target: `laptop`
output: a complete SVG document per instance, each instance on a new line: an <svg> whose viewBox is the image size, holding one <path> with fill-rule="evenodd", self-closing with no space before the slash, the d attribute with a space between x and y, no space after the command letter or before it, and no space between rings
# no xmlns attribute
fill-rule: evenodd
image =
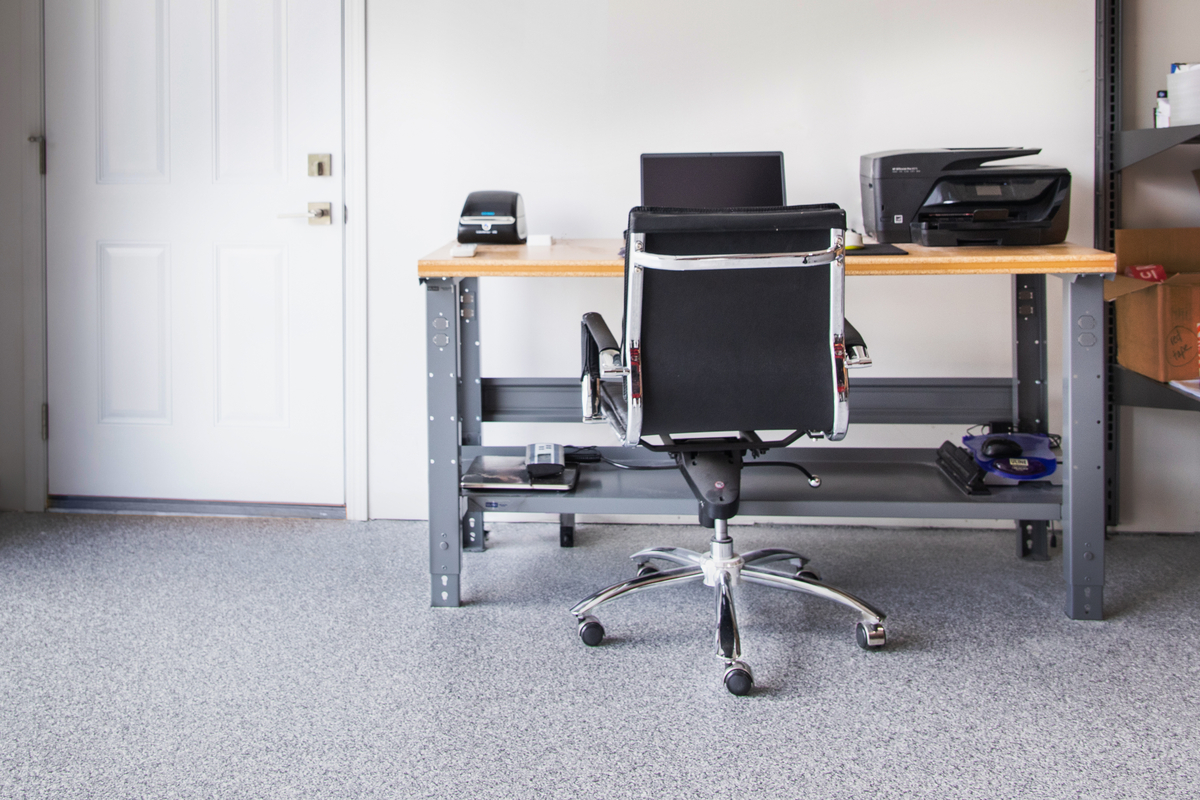
<svg viewBox="0 0 1200 800"><path fill-rule="evenodd" d="M783 152L744 152L740 153L664 153L641 155L641 205L650 207L705 208L773 207L786 205Z"/></svg>

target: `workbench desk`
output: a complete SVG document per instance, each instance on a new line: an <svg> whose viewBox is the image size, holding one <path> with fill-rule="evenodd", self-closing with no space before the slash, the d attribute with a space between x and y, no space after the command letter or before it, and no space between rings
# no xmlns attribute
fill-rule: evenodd
<svg viewBox="0 0 1200 800"><path fill-rule="evenodd" d="M933 449L790 448L772 455L801 461L823 477L815 492L786 471L760 470L743 483L742 515L1010 519L1017 522L1019 554L1046 559L1048 522L1061 519L1067 615L1077 620L1103 617L1105 458L1105 349L1102 280L1116 269L1113 254L1063 243L1039 247L930 248L905 244L906 256L846 256L846 276L1012 274L1014 350L1013 378L851 378L851 423L977 423L1011 419L1045 432L1048 418L1045 275L1063 279L1063 485L1036 483L992 488L989 495L967 496L940 473ZM431 599L434 606L459 606L462 549L482 550L484 510L561 514L562 545L571 545L575 514L694 514L697 504L677 471L622 471L603 465L586 465L571 492L461 491L461 472L478 454L519 455L522 449L482 446L483 421L576 422L581 418L579 377L557 379L485 378L480 375L479 277L570 277L620 279L624 274L619 239L561 241L547 247L481 245L473 258L450 258L451 243L418 261L418 274L427 292L427 369ZM605 454L625 460L650 457L641 451L615 448Z"/></svg>

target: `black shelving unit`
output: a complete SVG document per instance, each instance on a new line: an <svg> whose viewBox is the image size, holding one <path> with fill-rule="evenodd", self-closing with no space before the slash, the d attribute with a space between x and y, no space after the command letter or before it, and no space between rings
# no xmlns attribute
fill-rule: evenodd
<svg viewBox="0 0 1200 800"><path fill-rule="evenodd" d="M1113 170L1119 171L1145 159L1179 145L1188 144L1200 144L1200 124L1166 128L1133 130L1120 132L1115 141Z"/></svg>
<svg viewBox="0 0 1200 800"><path fill-rule="evenodd" d="M1096 143L1094 175L1094 248L1111 252L1115 251L1115 231L1118 221L1121 174L1115 166L1117 160L1116 149L1121 130L1121 57L1122 51L1121 18L1122 0L1096 0L1095 87L1095 139ZM1116 364L1116 340L1114 307L1110 302L1106 306L1106 361L1109 366L1109 378L1106 382L1105 408L1105 519L1107 526L1115 525L1119 519L1119 427L1118 404L1111 373Z"/></svg>
<svg viewBox="0 0 1200 800"><path fill-rule="evenodd" d="M1179 145L1200 144L1200 124L1158 129L1122 130L1122 0L1096 0L1096 129L1094 247L1111 252L1115 250L1115 230L1120 226L1121 170ZM1108 370L1106 386L1107 409L1106 476L1106 519L1109 526L1119 522L1118 406L1127 406L1192 411L1200 411L1200 401L1188 394L1121 367L1116 360L1116 323L1113 304L1109 303L1107 310L1107 350Z"/></svg>
<svg viewBox="0 0 1200 800"><path fill-rule="evenodd" d="M1109 370L1110 382L1113 384L1117 405L1174 410L1193 411L1200 411L1200 400L1190 394L1127 369L1119 365L1115 365Z"/></svg>

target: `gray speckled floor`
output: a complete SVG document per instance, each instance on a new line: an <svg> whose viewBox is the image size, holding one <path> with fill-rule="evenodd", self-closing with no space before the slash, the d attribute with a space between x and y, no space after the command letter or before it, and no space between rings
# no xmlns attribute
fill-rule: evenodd
<svg viewBox="0 0 1200 800"><path fill-rule="evenodd" d="M703 547L706 534L684 527L582 525L573 550L560 550L554 525L495 524L489 553L464 556L465 608L428 608L424 523L0 514L0 796L7 798L379 797L412 798L1194 798L1200 785L1200 622L1200 536L1119 537L1109 541L1107 621L1081 624L1064 618L1060 559L1037 565L1016 560L1011 532L737 526L738 549L785 543L811 555L825 579L871 600L890 613L888 649L868 654L854 645L852 612L819 601L748 586L739 596L744 648L758 678L755 694L739 699L724 692L710 634L711 591L697 585L629 597L601 610L610 637L600 649L582 647L566 609L590 590L630 574L627 553L651 543Z"/></svg>

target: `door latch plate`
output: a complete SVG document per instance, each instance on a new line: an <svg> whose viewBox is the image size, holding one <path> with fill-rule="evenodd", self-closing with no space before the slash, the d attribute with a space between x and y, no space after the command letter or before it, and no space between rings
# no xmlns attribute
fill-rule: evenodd
<svg viewBox="0 0 1200 800"><path fill-rule="evenodd" d="M308 175L311 177L327 177L332 175L332 154L308 154Z"/></svg>

